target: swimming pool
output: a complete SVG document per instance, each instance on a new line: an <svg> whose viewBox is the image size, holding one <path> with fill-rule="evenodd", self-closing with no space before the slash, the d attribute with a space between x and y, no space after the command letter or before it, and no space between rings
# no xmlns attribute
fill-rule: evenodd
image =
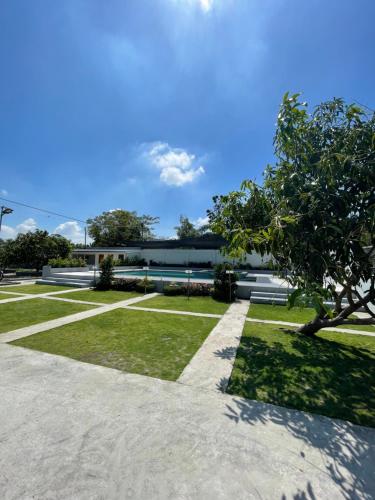
<svg viewBox="0 0 375 500"><path fill-rule="evenodd" d="M185 270L167 269L161 269L159 270L151 269L147 271L141 269L139 270L116 271L115 274L117 276L121 275L123 277L130 276L145 277L146 275L150 278L159 278L182 279L180 278L188 279L190 277L190 279L195 280L199 279L202 280L214 280L214 270L192 270L191 275L185 273ZM243 281L256 281L256 278L248 275L248 271L235 271L239 275L239 279Z"/></svg>
<svg viewBox="0 0 375 500"><path fill-rule="evenodd" d="M121 271L115 272L116 275L120 275L124 277L129 276L138 276L143 277L147 275L149 277L180 278L184 278L186 279L190 276L182 270L147 270L149 271L141 270L130 270L128 271ZM207 279L214 280L214 271L204 270L200 271L196 270L191 272L190 277L192 279Z"/></svg>

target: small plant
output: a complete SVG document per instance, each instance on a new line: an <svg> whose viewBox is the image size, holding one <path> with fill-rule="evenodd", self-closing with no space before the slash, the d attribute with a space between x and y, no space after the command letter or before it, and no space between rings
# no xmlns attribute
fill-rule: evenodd
<svg viewBox="0 0 375 500"><path fill-rule="evenodd" d="M184 287L177 283L168 283L168 284L164 286L163 290L164 294L168 296L172 296L183 295L185 292Z"/></svg>
<svg viewBox="0 0 375 500"><path fill-rule="evenodd" d="M151 281L145 278L137 283L135 287L136 291L140 293L145 293L145 294L154 292L156 287L154 282Z"/></svg>
<svg viewBox="0 0 375 500"><path fill-rule="evenodd" d="M133 279L121 279L115 278L112 283L111 289L119 291L132 291L136 290L136 287L140 280L135 278Z"/></svg>
<svg viewBox="0 0 375 500"><path fill-rule="evenodd" d="M222 264L218 264L215 268L214 291L213 295L215 299L231 302L235 300L236 296L236 291L237 287L236 283L238 276L233 270L233 266L227 262Z"/></svg>
<svg viewBox="0 0 375 500"><path fill-rule="evenodd" d="M182 286L182 290L184 295L197 296L208 296L212 295L213 291L213 288L211 284L201 283L190 283L190 288L187 283Z"/></svg>
<svg viewBox="0 0 375 500"><path fill-rule="evenodd" d="M99 280L95 285L96 290L109 290L111 287L113 279L113 258L110 256L106 256L102 261L100 265L100 276Z"/></svg>

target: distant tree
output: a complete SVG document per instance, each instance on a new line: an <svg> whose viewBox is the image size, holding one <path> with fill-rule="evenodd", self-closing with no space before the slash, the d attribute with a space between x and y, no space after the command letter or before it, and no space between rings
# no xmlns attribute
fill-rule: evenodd
<svg viewBox="0 0 375 500"><path fill-rule="evenodd" d="M88 227L88 234L93 240L93 246L119 246L124 245L126 241L132 241L153 239L154 235L152 231L152 227L159 222L159 218L146 215L138 216L136 212L131 212L121 209L108 211L96 217L87 221Z"/></svg>
<svg viewBox="0 0 375 500"><path fill-rule="evenodd" d="M300 103L298 94L291 96L286 94L281 105L274 144L277 162L275 167L267 166L263 187L246 180L240 190L214 198L214 207L209 213L211 228L229 241L229 252L236 256L254 250L264 254L271 254L279 270L288 270L287 280L296 290L290 297L289 305L312 304L316 310L316 318L297 330L311 336L322 328L353 324L362 325L375 324L375 278L374 267L375 233L375 114L368 115L358 106L345 104L341 98L318 105L312 115L307 113L305 103ZM363 307L369 318L355 318L352 314ZM332 311L324 304L328 299L337 304ZM342 302L346 297L347 305Z"/></svg>
<svg viewBox="0 0 375 500"><path fill-rule="evenodd" d="M191 238L192 238L196 237L200 235L199 231L195 227L193 223L188 219L188 217L181 215L179 219L180 225L175 227L178 239Z"/></svg>
<svg viewBox="0 0 375 500"><path fill-rule="evenodd" d="M32 268L39 270L48 263L49 259L56 258L65 258L69 256L72 248L71 242L65 238L59 235L49 235L47 231L38 230L19 235L13 240L8 240L5 244L1 246L0 255L0 262L3 267L12 265L13 266Z"/></svg>

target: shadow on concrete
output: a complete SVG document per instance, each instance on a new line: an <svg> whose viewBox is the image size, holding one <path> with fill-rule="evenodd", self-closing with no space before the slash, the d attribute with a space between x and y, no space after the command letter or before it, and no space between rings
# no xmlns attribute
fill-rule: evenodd
<svg viewBox="0 0 375 500"><path fill-rule="evenodd" d="M232 360L236 357L237 347L235 346L229 346L222 349L215 351L215 356L219 357L219 358L228 360Z"/></svg>
<svg viewBox="0 0 375 500"><path fill-rule="evenodd" d="M287 496L283 494L282 493L281 500L287 500L291 499L296 500L318 500L318 499L314 493L313 488L310 481L308 481L307 485L305 490L300 490L299 488L296 493L291 496Z"/></svg>
<svg viewBox="0 0 375 500"><path fill-rule="evenodd" d="M234 422L243 421L251 425L272 423L280 426L305 443L319 450L324 458L326 471L330 478L337 484L344 498L349 500L358 499L373 500L375 490L375 430L369 428L356 426L344 421L335 420L259 402L241 399L233 399L234 405L227 405L227 416ZM298 491L292 498L298 500L315 499L312 486L308 484L305 491ZM303 460L309 461L308 452L300 452ZM286 496L282 494L281 499L286 500Z"/></svg>
<svg viewBox="0 0 375 500"><path fill-rule="evenodd" d="M350 500L359 498L369 500L375 498L375 428L361 427L342 420L328 418L306 412L320 413L332 417L339 417L364 425L374 425L375 393L375 355L366 343L351 345L322 338L311 339L280 329L274 332L263 332L258 328L243 336L237 352L236 368L231 377L228 392L249 399L234 399L232 405L227 405L227 416L234 422L244 421L249 424L272 423L278 425L308 445L320 451L324 460L326 471L339 488L344 498ZM299 500L315 498L312 487L309 483L304 491L298 491L292 498ZM308 461L308 457L302 454L301 458Z"/></svg>

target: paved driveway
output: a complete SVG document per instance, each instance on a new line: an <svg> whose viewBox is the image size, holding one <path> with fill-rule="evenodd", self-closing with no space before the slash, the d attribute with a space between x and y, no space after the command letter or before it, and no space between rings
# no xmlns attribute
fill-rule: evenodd
<svg viewBox="0 0 375 500"><path fill-rule="evenodd" d="M196 388L117 371L3 344L0 348L0 489L2 499L140 499L144 500L191 499L213 500L228 499L301 499L372 498L375 492L375 430L358 427L339 421L250 401Z"/></svg>

